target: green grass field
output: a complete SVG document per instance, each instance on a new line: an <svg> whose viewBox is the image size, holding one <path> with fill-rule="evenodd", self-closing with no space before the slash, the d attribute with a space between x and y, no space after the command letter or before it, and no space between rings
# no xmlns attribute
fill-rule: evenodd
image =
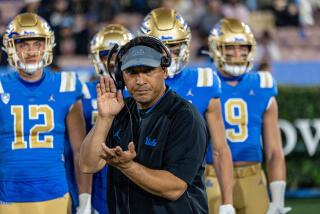
<svg viewBox="0 0 320 214"><path fill-rule="evenodd" d="M320 198L318 199L287 199L286 202L286 206L288 206L292 207L292 211L287 214L320 214Z"/></svg>

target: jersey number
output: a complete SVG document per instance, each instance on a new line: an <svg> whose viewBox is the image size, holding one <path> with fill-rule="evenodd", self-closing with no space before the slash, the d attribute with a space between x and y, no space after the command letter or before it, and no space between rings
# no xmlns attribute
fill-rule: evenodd
<svg viewBox="0 0 320 214"><path fill-rule="evenodd" d="M230 124L231 125L237 126L237 130L236 128L230 128L226 129L226 138L232 142L237 142L235 143L243 142L247 139L248 135L248 113L247 106L246 102L242 99L230 99L225 103L224 107L225 117L226 122Z"/></svg>
<svg viewBox="0 0 320 214"><path fill-rule="evenodd" d="M53 135L45 135L42 141L39 138L39 134L52 131L54 127L54 116L53 111L51 107L47 105L30 105L28 108L28 114L29 120L38 120L40 115L43 115L44 120L44 124L37 124L32 127L29 132L29 148L53 148ZM12 149L27 149L27 142L24 137L24 106L20 105L12 105L11 108L11 114L14 118L14 140L12 143Z"/></svg>

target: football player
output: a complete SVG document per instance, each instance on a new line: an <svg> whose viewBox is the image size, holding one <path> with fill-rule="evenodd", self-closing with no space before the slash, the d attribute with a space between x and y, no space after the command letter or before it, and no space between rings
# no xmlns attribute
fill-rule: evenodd
<svg viewBox="0 0 320 214"><path fill-rule="evenodd" d="M140 30L142 34L158 37L170 50L172 57L172 61L171 65L168 69L169 78L165 82L181 96L195 105L207 121L212 139L214 165L216 170L218 179L212 180L206 180L207 188L220 185L222 194L222 203L219 213L234 213L232 194L233 183L231 154L226 142L220 104L220 82L218 78L211 68L186 68L189 58L191 35L190 28L184 20L182 16L178 14L175 10L166 8L158 8L151 11L145 18L141 26ZM220 197L220 194L207 191L208 195L209 209L212 214L213 211L211 204L215 197ZM207 164L212 164L212 157L211 148L208 148Z"/></svg>
<svg viewBox="0 0 320 214"><path fill-rule="evenodd" d="M286 170L284 157L278 124L278 108L276 99L277 91L276 83L269 72L252 72L248 73L252 67L255 51L256 41L248 25L235 19L223 19L212 29L209 39L209 44L210 54L218 71L221 82L222 93L220 99L226 133L226 137L231 150L234 168L235 185L234 188L234 205L236 213L245 214L267 213L268 214L284 214L291 209L284 207L284 197L286 182ZM271 196L271 203L269 203L268 193L264 174L261 168L261 163L263 159L262 148L264 152ZM212 177L215 176L213 172Z"/></svg>
<svg viewBox="0 0 320 214"><path fill-rule="evenodd" d="M38 15L31 13L24 13L16 16L7 27L3 39L4 49L8 55L9 64L18 71L0 77L0 140L1 144L0 149L0 213L47 214L65 213L69 212L71 207L64 163L64 146L67 140L71 142L74 158L76 173L79 189L79 195L80 203L77 209L77 214L86 214L91 213L90 195L91 187L91 176L83 174L79 171L78 160L80 145L85 135L85 129L81 103L82 94L80 81L76 79L75 74L70 72L54 73L43 69L52 62L52 50L55 45L54 34L47 22Z"/></svg>
<svg viewBox="0 0 320 214"><path fill-rule="evenodd" d="M111 57L110 66L107 61L109 54L111 50L116 43L120 47L130 41L133 37L129 30L121 25L115 24L110 24L101 29L93 38L90 43L90 57L95 69L97 76L109 75L108 69L113 71L115 55ZM83 88L84 96L83 100L82 100L87 132L89 132L95 122L98 113L97 109L97 105L96 84L98 83L98 80L93 81L84 83ZM92 205L96 213L104 214L107 213L106 200L106 189L107 167L105 167L99 172L94 174L93 178L92 195Z"/></svg>

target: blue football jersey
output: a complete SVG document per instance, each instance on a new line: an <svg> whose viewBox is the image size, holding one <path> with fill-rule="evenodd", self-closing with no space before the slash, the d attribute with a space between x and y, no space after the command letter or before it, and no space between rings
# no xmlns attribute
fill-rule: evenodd
<svg viewBox="0 0 320 214"><path fill-rule="evenodd" d="M64 147L67 140L67 133L65 121L70 108L76 101L82 97L81 88L81 83L76 78L76 74L69 72L55 73L48 71L44 71L43 78L35 83L26 82L21 79L17 73L12 73L0 77L0 140L1 144L0 149L0 201L11 202L26 202L43 201L61 197L68 192L64 162Z"/></svg>
<svg viewBox="0 0 320 214"><path fill-rule="evenodd" d="M245 161L262 162L262 132L263 118L264 114L272 100L271 98L277 95L277 89L276 84L270 73L266 72L253 72L251 73L246 73L237 85L235 86L228 85L222 78L221 83L222 88L221 101L222 110L226 132L226 137L231 150L233 161Z"/></svg>
<svg viewBox="0 0 320 214"><path fill-rule="evenodd" d="M107 176L107 171L108 169L106 165L102 170L98 172L93 175L92 198L92 204L93 208L101 214L107 214L107 201L106 197L107 191L106 192L107 186L106 182ZM96 121L98 113L97 106L97 102L96 87L97 81L93 82L89 82L83 83L83 92L84 96L82 100L84 116L86 121L86 127L88 133Z"/></svg>
<svg viewBox="0 0 320 214"><path fill-rule="evenodd" d="M219 98L221 94L221 84L220 80L215 72L210 68L186 68L181 72L172 78L168 78L165 83L173 90L182 97L192 103L204 117L210 101L212 99ZM206 163L213 163L212 159L211 144L209 144L207 153L206 158Z"/></svg>
<svg viewBox="0 0 320 214"><path fill-rule="evenodd" d="M193 104L198 110L203 116L206 111L210 101L213 98L219 98L221 93L221 87L220 80L215 72L210 68L185 68L184 70L172 78L167 78L166 83L169 87L183 98L187 100Z"/></svg>

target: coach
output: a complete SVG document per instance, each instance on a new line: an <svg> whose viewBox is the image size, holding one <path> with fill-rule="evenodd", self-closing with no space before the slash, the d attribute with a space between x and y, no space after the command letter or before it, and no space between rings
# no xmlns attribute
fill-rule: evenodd
<svg viewBox="0 0 320 214"><path fill-rule="evenodd" d="M80 166L83 172L91 173L99 171L107 164L110 166L107 180L108 184L108 205L110 213L132 214L169 213L208 213L206 194L203 179L204 169L203 165L208 139L205 123L195 108L168 88L163 80L167 77L167 68L170 64L171 57L165 46L156 38L145 36L140 36L132 40L120 49L117 55L115 81L107 77L101 77L100 82L97 86L98 117L95 125L85 139L81 148ZM125 85L132 97L124 100L121 91Z"/></svg>

